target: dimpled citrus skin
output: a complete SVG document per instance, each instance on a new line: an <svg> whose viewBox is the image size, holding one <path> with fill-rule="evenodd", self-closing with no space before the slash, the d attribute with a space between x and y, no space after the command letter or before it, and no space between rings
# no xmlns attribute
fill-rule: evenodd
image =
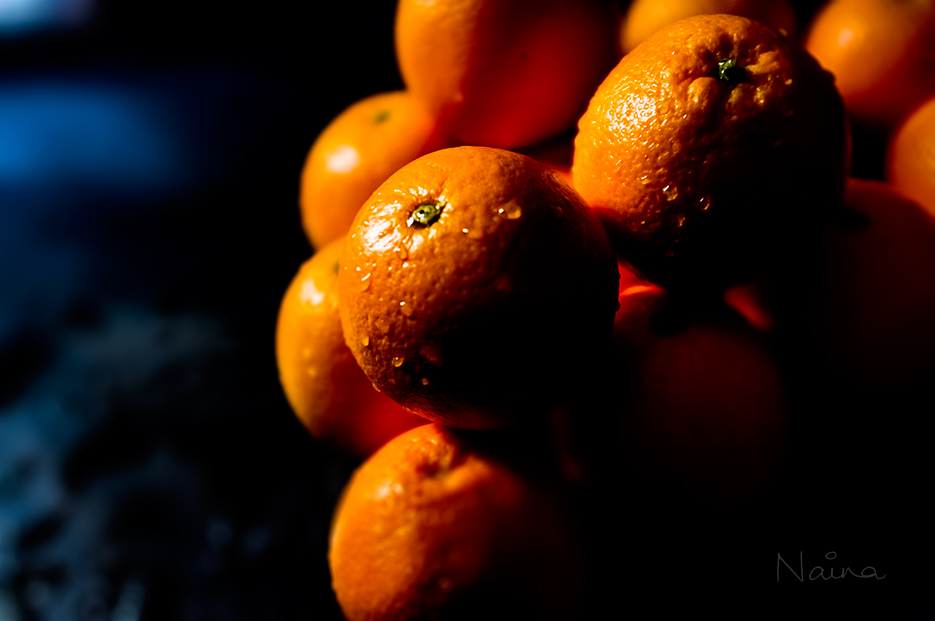
<svg viewBox="0 0 935 621"><path fill-rule="evenodd" d="M407 88L439 119L440 128L458 143L515 148L541 141L574 126L594 89L617 59L616 29L617 9L613 1L593 0L399 0L395 25L395 46L399 68Z"/></svg>
<svg viewBox="0 0 935 621"><path fill-rule="evenodd" d="M703 15L681 20L657 32L624 57L603 82L580 121L571 173L576 189L600 215L619 253L645 277L676 288L704 281L720 286L743 280L779 257L780 251L810 231L827 210L842 198L848 154L848 131L842 103L830 75L794 42L751 20L733 15ZM736 83L719 79L719 62L737 62Z"/></svg>
<svg viewBox="0 0 935 621"><path fill-rule="evenodd" d="M317 137L310 150L303 168L300 183L300 211L305 232L312 246L317 249L345 235L357 211L373 190L398 168L419 156L441 146L435 131L435 120L408 91L392 91L369 96L351 105L331 121Z"/></svg>
<svg viewBox="0 0 935 621"><path fill-rule="evenodd" d="M295 414L313 437L360 457L366 457L392 437L426 421L407 412L392 400L374 390L344 342L338 311L337 290L338 261L344 242L343 237L322 248L302 265L288 287L281 303L276 328L275 351L281 386Z"/></svg>
<svg viewBox="0 0 935 621"><path fill-rule="evenodd" d="M618 270L615 256L601 224L580 197L550 169L528 157L500 149L464 146L433 152L400 169L375 192L358 214L348 235L339 277L341 320L347 344L372 383L402 405L424 417L456 427L480 429L498 426L547 404L569 378L609 336L617 303ZM441 205L440 217L428 226L407 223L414 211L424 203Z"/></svg>
<svg viewBox="0 0 935 621"><path fill-rule="evenodd" d="M444 427L429 423L394 438L357 469L346 487L333 518L328 557L334 591L344 614L351 621L366 619L449 619L508 618L507 611L537 618L566 619L575 581L574 544L555 499L499 462L475 450Z"/></svg>

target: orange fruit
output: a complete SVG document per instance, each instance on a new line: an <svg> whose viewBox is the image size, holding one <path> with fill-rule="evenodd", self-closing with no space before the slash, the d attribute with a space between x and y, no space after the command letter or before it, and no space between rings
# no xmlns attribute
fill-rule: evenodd
<svg viewBox="0 0 935 621"><path fill-rule="evenodd" d="M678 497L703 499L716 502L732 501L763 489L778 471L783 457L788 411L779 367L763 341L741 318L725 311L710 317L694 318L673 330L661 330L650 317L650 329L631 332L618 321L616 336L629 373L621 379L619 412L624 426L621 435L637 487L676 490Z"/></svg>
<svg viewBox="0 0 935 621"><path fill-rule="evenodd" d="M359 457L365 457L394 436L426 421L407 412L392 400L377 392L357 364L344 342L338 311L337 286L338 260L345 241L341 238L324 247L303 264L291 282L282 300L276 326L275 352L281 385L292 409L313 437L329 443Z"/></svg>
<svg viewBox="0 0 935 621"><path fill-rule="evenodd" d="M576 572L574 537L563 517L564 509L556 497L446 428L430 423L395 437L358 468L346 487L333 518L328 557L336 598L348 620L376 619L568 618Z"/></svg>
<svg viewBox="0 0 935 621"><path fill-rule="evenodd" d="M891 185L878 181L852 179L848 182L845 207L838 225L831 232L823 260L765 301L786 343L793 343L791 358L799 370L812 372L822 385L842 381L849 391L890 390L907 382L928 380L935 364L935 324L932 320L935 315L935 217L919 204L901 195Z"/></svg>
<svg viewBox="0 0 935 621"><path fill-rule="evenodd" d="M834 0L829 2L814 16L805 39L805 47L827 69L835 75L836 84L851 115L856 120L883 127L891 127L925 99L935 93L935 0Z"/></svg>
<svg viewBox="0 0 935 621"><path fill-rule="evenodd" d="M572 188L547 166L520 154L495 148L463 146L432 152L403 167L378 188L357 215L349 233L339 276L342 324L346 341L362 369L379 389L410 410L432 420L457 427L479 429L499 426L540 410L567 388L594 351L608 341L616 305L618 274L613 250L598 219Z"/></svg>
<svg viewBox="0 0 935 621"><path fill-rule="evenodd" d="M931 214L935 215L935 97L933 97L908 116L892 135L887 151L886 176L888 181L902 193L925 207Z"/></svg>
<svg viewBox="0 0 935 621"><path fill-rule="evenodd" d="M434 120L417 99L405 91L394 91L370 96L351 105L331 121L316 138L305 161L300 180L300 208L303 227L312 246L317 249L345 235L357 211L373 190L398 168L419 156L439 146Z"/></svg>
<svg viewBox="0 0 935 621"><path fill-rule="evenodd" d="M844 206L838 212L817 261L807 271L802 269L743 291L735 291L731 304L750 319L752 324L772 333L772 338L783 347L783 357L793 377L815 383L824 391L853 393L886 392L927 377L935 364L932 354L935 349L935 269L935 217L922 206L881 181L851 178L848 182Z"/></svg>
<svg viewBox="0 0 935 621"><path fill-rule="evenodd" d="M606 0L436 0L430 3L419 0L400 0L396 9L395 42L398 65L407 88L439 119L440 129L459 143L514 148L538 142L572 127L600 81L616 60L616 3Z"/></svg>
<svg viewBox="0 0 935 621"><path fill-rule="evenodd" d="M824 214L842 197L848 154L848 131L842 103L829 74L793 41L750 19L731 15L699 15L664 27L625 56L603 81L579 123L572 169L574 186L599 215L621 256L644 277L670 288L732 285L774 267L785 255L790 244L803 244L816 234Z"/></svg>
<svg viewBox="0 0 935 621"><path fill-rule="evenodd" d="M614 325L614 347L599 378L603 386L589 387L598 397L585 395L574 403L562 422L568 429L570 459L598 489L608 480L642 495L665 497L685 508L701 501L707 506L725 506L765 489L779 471L785 448L788 406L779 366L763 338L738 315L715 300L690 302L622 271L618 309Z"/></svg>
<svg viewBox="0 0 935 621"><path fill-rule="evenodd" d="M627 53L664 26L695 15L708 14L727 14L740 15L761 22L786 36L795 37L797 28L795 11L789 0L773 0L766 2L759 0L633 0L629 5L623 21L620 34L622 50Z"/></svg>

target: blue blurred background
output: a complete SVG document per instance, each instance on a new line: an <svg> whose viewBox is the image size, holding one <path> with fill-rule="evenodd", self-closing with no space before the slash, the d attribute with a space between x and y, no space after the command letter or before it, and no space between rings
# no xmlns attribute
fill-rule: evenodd
<svg viewBox="0 0 935 621"><path fill-rule="evenodd" d="M297 204L299 172L314 137L339 111L360 97L401 86L392 51L392 2L338 4L327 10L308 2L229 3L216 0L0 0L0 621L65 620L340 618L329 587L325 549L330 508L354 463L311 440L292 415L279 389L272 350L275 315L285 286L311 250L301 231Z"/></svg>

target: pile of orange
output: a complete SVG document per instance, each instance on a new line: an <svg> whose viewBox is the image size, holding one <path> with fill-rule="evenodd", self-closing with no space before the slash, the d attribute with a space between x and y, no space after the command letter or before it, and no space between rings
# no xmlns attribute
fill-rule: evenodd
<svg viewBox="0 0 935 621"><path fill-rule="evenodd" d="M608 485L631 499L678 513L697 506L721 516L774 490L816 412L803 390L819 390L823 403L848 390L853 403L915 386L935 369L935 17L932 1L833 0L809 13L794 3L717 0L398 0L395 28L396 55L405 88L356 102L327 126L311 147L301 179L301 219L315 253L299 271L281 303L275 351L284 393L311 435L363 460L336 507L328 548L334 593L348 619L577 618L590 607L587 580L605 558L592 516L605 510ZM852 138L865 130L886 136L886 148ZM876 172L863 180L851 176L855 161Z"/></svg>

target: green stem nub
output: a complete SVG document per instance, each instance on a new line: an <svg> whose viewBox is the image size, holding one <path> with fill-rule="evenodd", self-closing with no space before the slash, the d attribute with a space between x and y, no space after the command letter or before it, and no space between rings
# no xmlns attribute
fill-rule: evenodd
<svg viewBox="0 0 935 621"><path fill-rule="evenodd" d="M442 209L441 205L434 203L423 203L416 208L411 214L407 222L409 226L417 224L423 227L427 227L437 221L440 216Z"/></svg>
<svg viewBox="0 0 935 621"><path fill-rule="evenodd" d="M737 66L736 60L732 59L728 59L718 63L718 78L731 89L741 83L746 81L747 75L746 71L743 67Z"/></svg>

